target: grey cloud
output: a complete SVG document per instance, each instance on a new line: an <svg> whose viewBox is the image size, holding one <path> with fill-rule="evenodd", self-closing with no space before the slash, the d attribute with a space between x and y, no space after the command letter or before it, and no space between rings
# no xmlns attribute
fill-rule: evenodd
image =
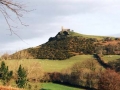
<svg viewBox="0 0 120 90"><path fill-rule="evenodd" d="M39 39L43 40L43 37L49 38L51 36L56 34L60 29L60 24L61 26L64 22L68 22L64 20L65 17L78 15L83 17L85 14L87 18L87 16L86 14L99 13L97 14L104 13L109 13L108 11L109 7L112 11L110 11L111 14L113 10L114 11L117 12L118 8L120 5L120 1L116 0L96 0L29 0L27 6L26 4L28 10L37 9L27 13L26 13L22 19L23 22L29 25L28 27L21 26L19 23L19 26L16 22L16 24L12 23L11 24L16 26L17 25L20 27L17 29L15 29L15 32L24 40L29 40L35 38L41 38ZM8 28L6 23L2 17L1 19L0 30L0 42L4 43L2 44L10 43L18 41L21 41L18 37L14 35L10 36L7 34L10 34L9 30L7 30ZM22 1L26 3L27 3L27 1L21 0ZM86 24L86 21L83 23ZM82 21L86 20L88 19L86 19L85 19ZM77 19L76 22L77 24ZM111 18L113 18L112 16ZM91 20L93 19L89 19ZM92 21L88 21L90 22ZM114 7L111 7L112 6ZM103 15L104 17L104 14ZM1 14L0 16L1 17Z"/></svg>
<svg viewBox="0 0 120 90"><path fill-rule="evenodd" d="M35 27L30 27L32 26L28 27L24 27L24 29L17 29L15 30L16 36L15 34L9 35L11 34L9 30L4 31L6 30L1 31L3 30L0 30L0 35L1 39L0 37L0 43L1 41L3 45L4 44L17 41L21 41L21 39L26 41L26 40L34 38L41 38L45 36L49 36L51 33L55 33L53 32L51 32L53 28L49 25L45 24L47 25L40 26L39 28L39 25L35 25Z"/></svg>
<svg viewBox="0 0 120 90"><path fill-rule="evenodd" d="M45 24L48 23L54 22L55 18L58 17L62 17L78 14L84 14L96 12L104 10L110 5L108 4L113 5L115 5L119 3L115 3L105 0L106 1L100 0L102 1L94 0L69 0L71 1L67 0L36 0L33 2L35 6L34 7L36 10L32 12L36 14L32 15L32 16L38 17L38 18L34 20L36 21L43 24L44 22Z"/></svg>
<svg viewBox="0 0 120 90"><path fill-rule="evenodd" d="M33 11L32 11L25 15L25 18L23 18L23 22L24 22L30 25L30 26L26 28L27 27L22 27L25 29L17 30L19 32L15 32L24 39L26 39L35 37L39 37L44 34L41 32L48 32L50 31L46 28L51 26L48 24L56 22L56 20L60 20L61 18L55 19L58 17L63 17L71 15L80 14L88 13L93 11L94 10L96 9L94 8L99 8L100 4L98 1L94 0L33 0L35 1L31 0L30 0L28 5L26 6L29 6L28 9L37 9ZM0 32L3 34L5 34L5 32ZM13 40L15 40L15 36L14 39L12 37L12 41ZM6 27L3 28L6 29Z"/></svg>

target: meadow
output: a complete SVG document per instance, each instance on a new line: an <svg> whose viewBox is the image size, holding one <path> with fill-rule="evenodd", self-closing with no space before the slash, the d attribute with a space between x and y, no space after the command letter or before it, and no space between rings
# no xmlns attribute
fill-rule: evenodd
<svg viewBox="0 0 120 90"><path fill-rule="evenodd" d="M89 59L93 59L93 55L78 55L76 56L69 58L71 59L61 60L55 60L41 59L29 59L25 60L27 59L19 60L5 60L6 65L8 65L9 69L14 71L19 67L20 63L22 66L27 68L36 67L40 65L41 67L44 71L45 72L59 72L63 69L71 67L72 65L78 62L81 62Z"/></svg>
<svg viewBox="0 0 120 90"><path fill-rule="evenodd" d="M109 63L107 62L113 61L120 58L120 55L106 55L101 58L105 61L103 62Z"/></svg>
<svg viewBox="0 0 120 90"><path fill-rule="evenodd" d="M43 83L42 85L42 89L40 90L86 90L84 89L76 88L68 86L58 84L52 83Z"/></svg>
<svg viewBox="0 0 120 90"><path fill-rule="evenodd" d="M20 64L27 69L27 70L32 72L32 73L37 72L37 74L35 75L39 75L37 76L29 76L32 77L38 77L40 75L44 74L40 72L60 72L65 69L72 67L74 64L78 62L81 63L86 60L90 60L94 59L95 60L93 56L94 55L78 55L76 56L75 56L65 60L56 60L40 59L30 59L14 60L4 60L6 64L9 68L11 70L14 72L16 72ZM32 90L36 88L42 88L40 89L42 90L83 90L85 89L76 88L68 86L52 83L31 83L33 89L30 90ZM112 61L120 58L120 55L106 55L101 58L106 62ZM11 86L16 87L14 83L13 84L13 85ZM31 71L33 69L34 72ZM2 61L1 59L0 63ZM28 90L30 89L25 89ZM37 90L39 89L35 89Z"/></svg>
<svg viewBox="0 0 120 90"><path fill-rule="evenodd" d="M74 32L71 32L71 35L74 36L81 36L87 38L96 38L97 40L101 40L107 37L108 36L101 36L89 35L82 34ZM113 38L115 37L110 37Z"/></svg>
<svg viewBox="0 0 120 90"><path fill-rule="evenodd" d="M16 72L17 71L20 64L24 67L29 71L31 71L32 69L35 71L31 73L34 73L35 72L36 75L30 76L31 77L38 77L39 75L42 76L43 72L60 72L64 69L66 69L72 67L75 63L85 61L83 60L87 60L93 58L93 55L77 55L79 56L75 56L70 58L66 60L56 60L40 59L30 59L14 60L4 60L4 61L9 68L9 70L13 70L11 71ZM29 83L31 84L33 89L37 87L37 88L41 88L42 86L42 89L40 90L80 90L80 89L67 86L63 85L56 84L52 83L36 83L38 84L34 83ZM13 84L10 84L14 87L16 87L15 83L12 81L10 82ZM14 73L14 74L15 75L17 73ZM1 59L0 63L2 61ZM25 89L28 90L30 89ZM81 90L83 90L82 88Z"/></svg>
<svg viewBox="0 0 120 90"><path fill-rule="evenodd" d="M37 67L38 66L42 68L44 72L59 72L64 69L71 67L73 65L78 62L82 62L86 60L93 59L94 59L93 55L79 55L75 56L65 60L55 60L41 59L30 59L16 60L5 60L6 65L8 65L9 69L15 71L16 71L20 64L25 67L28 68L35 67L35 66ZM112 61L120 58L120 55L106 55L101 58L106 62Z"/></svg>

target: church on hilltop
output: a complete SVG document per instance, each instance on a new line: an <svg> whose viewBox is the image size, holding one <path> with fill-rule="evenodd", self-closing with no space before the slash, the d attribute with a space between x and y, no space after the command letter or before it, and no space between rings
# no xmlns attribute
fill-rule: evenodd
<svg viewBox="0 0 120 90"><path fill-rule="evenodd" d="M70 30L71 29L67 29L63 28L63 25L61 28L62 33L64 31L65 31L69 32Z"/></svg>
<svg viewBox="0 0 120 90"><path fill-rule="evenodd" d="M70 32L74 32L74 31L68 28L63 28L63 27L62 25L60 33L67 33L69 36Z"/></svg>

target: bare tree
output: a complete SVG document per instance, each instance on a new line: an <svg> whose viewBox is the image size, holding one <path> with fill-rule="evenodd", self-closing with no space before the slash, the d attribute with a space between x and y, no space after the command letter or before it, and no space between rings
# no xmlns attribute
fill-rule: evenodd
<svg viewBox="0 0 120 90"><path fill-rule="evenodd" d="M9 11L13 13L17 18L17 20L22 24L20 25L28 26L24 24L23 23L21 20L21 19L23 16L23 14L21 13L26 12L30 12L25 9L25 5L19 2L15 2L15 0L0 0L0 11L4 17L8 26L12 36L12 34L14 34L18 36L19 37L14 31L13 28L18 28L16 27L11 25L10 20L14 21L13 20L13 19L10 14Z"/></svg>

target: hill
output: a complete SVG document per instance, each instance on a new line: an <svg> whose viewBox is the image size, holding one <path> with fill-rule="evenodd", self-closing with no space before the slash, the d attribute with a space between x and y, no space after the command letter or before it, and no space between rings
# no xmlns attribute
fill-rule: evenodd
<svg viewBox="0 0 120 90"><path fill-rule="evenodd" d="M58 59L59 60L63 60L71 57L76 55L87 54L91 54L98 53L107 55L110 54L120 54L120 38L108 37L103 36L99 36L85 35L81 34L68 30L64 31L57 32L59 33L54 37L50 37L48 41L44 44L40 45L36 47L30 48L17 52L12 55L11 56L12 59L30 58L41 59L50 59L54 60Z"/></svg>

